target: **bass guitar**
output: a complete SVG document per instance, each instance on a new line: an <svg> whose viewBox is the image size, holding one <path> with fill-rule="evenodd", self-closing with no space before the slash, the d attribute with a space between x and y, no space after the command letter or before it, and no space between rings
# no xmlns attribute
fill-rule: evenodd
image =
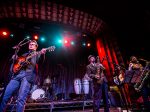
<svg viewBox="0 0 150 112"><path fill-rule="evenodd" d="M39 55L43 52L39 51L32 54L27 55L29 56L22 56L18 57L13 65L12 70L13 73L16 74L25 66L29 64L30 64L29 58L30 59L35 56ZM53 51L55 50L55 46L51 46L47 48L46 47L46 51L50 51L48 52Z"/></svg>

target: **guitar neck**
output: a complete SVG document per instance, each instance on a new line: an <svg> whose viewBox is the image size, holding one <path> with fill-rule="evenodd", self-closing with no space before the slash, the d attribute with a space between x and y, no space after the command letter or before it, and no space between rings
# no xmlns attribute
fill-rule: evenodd
<svg viewBox="0 0 150 112"><path fill-rule="evenodd" d="M27 59L31 59L33 57L41 54L43 52L39 51L37 52L36 52L28 56L27 55Z"/></svg>
<svg viewBox="0 0 150 112"><path fill-rule="evenodd" d="M29 59L35 56L42 54L42 51L38 51L28 56L27 59ZM52 51L54 51L55 47L56 46L52 46L44 49L46 49L47 52L47 50Z"/></svg>

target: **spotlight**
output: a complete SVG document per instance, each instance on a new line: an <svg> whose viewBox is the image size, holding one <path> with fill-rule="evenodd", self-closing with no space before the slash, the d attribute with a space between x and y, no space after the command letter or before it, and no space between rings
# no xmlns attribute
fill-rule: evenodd
<svg viewBox="0 0 150 112"><path fill-rule="evenodd" d="M92 45L89 43L86 45L89 47Z"/></svg>
<svg viewBox="0 0 150 112"><path fill-rule="evenodd" d="M7 36L7 32L3 31L2 34L5 36Z"/></svg>
<svg viewBox="0 0 150 112"><path fill-rule="evenodd" d="M58 43L62 43L62 40L60 39L59 38Z"/></svg>
<svg viewBox="0 0 150 112"><path fill-rule="evenodd" d="M10 34L10 38L11 36L13 39L14 35L15 34Z"/></svg>
<svg viewBox="0 0 150 112"><path fill-rule="evenodd" d="M72 40L71 43L71 45L74 45L75 44Z"/></svg>
<svg viewBox="0 0 150 112"><path fill-rule="evenodd" d="M30 36L26 36L27 39L30 39Z"/></svg>
<svg viewBox="0 0 150 112"><path fill-rule="evenodd" d="M34 35L34 39L37 40L38 40L38 35Z"/></svg>
<svg viewBox="0 0 150 112"><path fill-rule="evenodd" d="M45 42L45 38L43 37L41 37L40 40L41 42Z"/></svg>
<svg viewBox="0 0 150 112"><path fill-rule="evenodd" d="M81 44L84 46L86 46L86 43L84 42Z"/></svg>
<svg viewBox="0 0 150 112"><path fill-rule="evenodd" d="M66 40L63 42L66 44L69 42Z"/></svg>

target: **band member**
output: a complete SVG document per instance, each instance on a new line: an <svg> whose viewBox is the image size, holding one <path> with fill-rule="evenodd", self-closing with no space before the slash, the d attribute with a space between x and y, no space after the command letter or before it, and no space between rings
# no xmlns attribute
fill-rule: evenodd
<svg viewBox="0 0 150 112"><path fill-rule="evenodd" d="M101 99L103 99L103 101L105 108L105 112L109 112L108 94L108 87L107 82L108 82L103 72L105 69L105 67L99 62L96 63L96 59L93 55L89 55L88 58L88 59L90 63L90 64L87 65L86 70L86 76L90 78L93 82L93 88L94 92L93 101L93 112L99 112Z"/></svg>
<svg viewBox="0 0 150 112"><path fill-rule="evenodd" d="M137 57L135 56L131 56L130 59L128 70L142 70L142 66L137 59Z"/></svg>
<svg viewBox="0 0 150 112"><path fill-rule="evenodd" d="M114 74L114 82L117 84L120 91L123 102L123 103L127 108L131 106L131 99L129 93L128 84L126 83L124 83L125 73L125 69L126 71L124 64L120 64L120 65L115 67Z"/></svg>
<svg viewBox="0 0 150 112"><path fill-rule="evenodd" d="M17 91L18 94L16 102L17 106L16 107L16 111L19 112L23 112L24 110L25 104L27 97L30 92L31 86L33 84L36 74L36 66L39 59L41 55L41 54L45 54L46 53L46 49L44 48L36 55L35 55L29 59L29 63L22 67L22 69L17 72L12 71L14 72L14 74L7 86L4 93L0 106L0 112L2 112L6 110L6 106L8 102L12 96ZM29 48L29 52L26 53L21 56L28 56L32 54L37 53L36 51L38 47L38 45L36 41L35 40L31 40L29 43L28 50ZM13 67L15 66L14 64ZM13 58L14 60L14 57Z"/></svg>
<svg viewBox="0 0 150 112"><path fill-rule="evenodd" d="M144 107L146 111L150 109L150 103L148 98L150 93L149 82L148 80L150 79L148 74L150 73L148 72L145 73L143 70L145 70L145 66L144 69L142 65L143 64L140 64L136 56L131 56L130 59L129 67L127 71L126 70L126 75L130 75L132 76L131 80L129 84L129 89L131 90L130 92L130 96L132 97L131 101L132 99L132 104L135 105L136 101L136 99L134 99L134 96L138 95L138 96L142 95L143 100L144 104ZM143 87L139 89L139 84L140 86L143 82ZM146 68L147 70L145 71L149 71L149 64ZM143 79L145 80L146 77L146 81L142 81L144 80ZM147 77L144 76L146 75Z"/></svg>
<svg viewBox="0 0 150 112"><path fill-rule="evenodd" d="M146 73L142 75L144 75L145 76L141 78L143 78L142 81L143 85L142 90L141 90L144 103L145 109L149 111L150 111L150 99L149 101L150 93L150 62L147 62L144 70L146 70Z"/></svg>
<svg viewBox="0 0 150 112"><path fill-rule="evenodd" d="M142 73L141 74L140 81L134 85L135 90L141 93L143 100L144 106L144 110L148 112L149 110L150 112L150 103L149 99L150 95L150 62L146 61L146 64L144 68L143 69Z"/></svg>

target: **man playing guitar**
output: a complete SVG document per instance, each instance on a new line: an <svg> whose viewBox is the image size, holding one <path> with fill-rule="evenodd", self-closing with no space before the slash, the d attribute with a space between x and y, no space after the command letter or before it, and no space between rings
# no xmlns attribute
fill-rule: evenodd
<svg viewBox="0 0 150 112"><path fill-rule="evenodd" d="M16 111L19 112L23 112L24 110L26 100L28 95L30 91L31 86L34 81L36 73L36 65L41 55L41 54L45 54L47 49L45 48L43 48L38 54L31 57L28 60L29 63L24 64L26 65L21 66L21 68L17 70L17 72L14 71L15 69L11 72L14 72L14 77L12 77L12 78L8 84L5 90L0 106L0 112L2 112L6 110L6 106L8 102L12 96L17 90L18 92ZM31 40L29 43L28 50L29 48L29 52L22 55L23 56L25 57L33 54L36 53L38 46L37 42L35 40ZM15 65L11 66L14 67L15 67ZM25 61L27 60L26 58ZM20 62L19 65L21 64ZM15 60L17 60L16 58Z"/></svg>

